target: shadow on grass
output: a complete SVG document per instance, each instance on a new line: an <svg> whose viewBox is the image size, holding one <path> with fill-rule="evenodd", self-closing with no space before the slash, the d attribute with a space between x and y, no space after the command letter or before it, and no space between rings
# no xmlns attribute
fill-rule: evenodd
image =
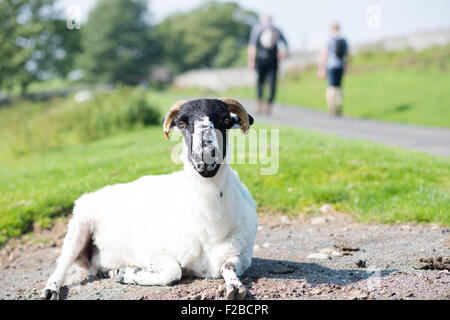
<svg viewBox="0 0 450 320"><path fill-rule="evenodd" d="M414 108L408 103L404 103L389 109L385 109L381 111L378 111L366 113L361 116L364 118L378 118L382 117L395 115L401 113L412 110Z"/></svg>

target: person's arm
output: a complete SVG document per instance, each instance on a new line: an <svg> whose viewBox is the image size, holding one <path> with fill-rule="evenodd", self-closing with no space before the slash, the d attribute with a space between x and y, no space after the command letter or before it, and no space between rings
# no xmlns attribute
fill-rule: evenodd
<svg viewBox="0 0 450 320"><path fill-rule="evenodd" d="M349 69L349 65L351 56L351 54L347 41L346 43L346 52L344 56L344 70L346 73Z"/></svg>
<svg viewBox="0 0 450 320"><path fill-rule="evenodd" d="M248 67L253 69L255 67L256 51L256 47L258 36L259 30L260 29L256 26L252 28L250 35L249 44L247 50L247 65Z"/></svg>
<svg viewBox="0 0 450 320"><path fill-rule="evenodd" d="M256 51L256 47L253 45L249 45L247 51L247 66L252 69L255 67Z"/></svg>
<svg viewBox="0 0 450 320"><path fill-rule="evenodd" d="M319 54L318 67L317 77L320 78L324 78L326 74L326 61L328 54L328 47L327 49L326 47L322 49Z"/></svg>
<svg viewBox="0 0 450 320"><path fill-rule="evenodd" d="M288 54L289 52L289 48L288 43L286 39L281 31L278 31L280 35L280 39L279 40L282 44L283 46L278 55L278 57L280 60L285 58Z"/></svg>

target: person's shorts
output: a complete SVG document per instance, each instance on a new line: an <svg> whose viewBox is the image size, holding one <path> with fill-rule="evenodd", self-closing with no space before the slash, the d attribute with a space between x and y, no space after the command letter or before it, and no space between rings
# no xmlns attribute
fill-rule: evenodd
<svg viewBox="0 0 450 320"><path fill-rule="evenodd" d="M274 59L259 59L258 57L255 61L255 67L257 71L264 70L272 70L277 71L278 67L278 62L276 58Z"/></svg>
<svg viewBox="0 0 450 320"><path fill-rule="evenodd" d="M343 68L331 68L329 69L328 70L328 77L329 85L335 87L341 87L341 84L344 71Z"/></svg>

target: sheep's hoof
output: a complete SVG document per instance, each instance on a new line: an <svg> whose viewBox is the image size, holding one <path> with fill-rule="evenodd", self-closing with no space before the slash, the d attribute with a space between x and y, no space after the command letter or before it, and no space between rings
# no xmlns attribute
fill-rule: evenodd
<svg viewBox="0 0 450 320"><path fill-rule="evenodd" d="M42 291L40 297L43 300L59 300L60 295L58 286L56 282L49 282L51 283L47 283L45 287Z"/></svg>
<svg viewBox="0 0 450 320"><path fill-rule="evenodd" d="M59 300L59 291L45 288L42 292L40 296L41 299L44 300Z"/></svg>
<svg viewBox="0 0 450 320"><path fill-rule="evenodd" d="M226 286L226 290L225 299L228 300L242 300L246 297L247 293L247 288L246 290L245 286L240 283L233 283L231 284L227 284Z"/></svg>

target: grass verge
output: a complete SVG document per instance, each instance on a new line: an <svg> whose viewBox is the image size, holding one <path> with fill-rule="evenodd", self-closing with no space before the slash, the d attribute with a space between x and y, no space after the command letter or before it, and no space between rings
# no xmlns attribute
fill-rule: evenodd
<svg viewBox="0 0 450 320"><path fill-rule="evenodd" d="M450 162L448 158L431 156L395 148L381 146L368 142L351 140L294 128L281 127L279 133L280 140L279 169L276 175L260 175L262 165L233 165L256 199L259 210L282 212L294 216L300 213L315 213L322 204L331 203L338 210L351 213L361 221L395 222L400 221L432 222L450 226ZM56 217L70 213L75 199L86 192L93 191L105 185L130 181L147 174L163 174L182 168L170 161L170 151L178 142L165 142L161 127L137 127L127 131L118 131L104 138L90 142L79 142L11 157L0 157L0 245L8 239L27 231L34 221L46 227ZM154 103L166 110L172 101L163 95L154 95ZM258 124L255 129L276 128Z"/></svg>

